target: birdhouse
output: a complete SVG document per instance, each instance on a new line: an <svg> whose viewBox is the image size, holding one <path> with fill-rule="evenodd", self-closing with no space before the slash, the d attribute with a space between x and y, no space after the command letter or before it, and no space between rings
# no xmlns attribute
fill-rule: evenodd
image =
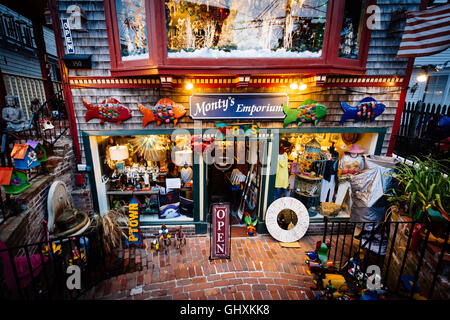
<svg viewBox="0 0 450 320"><path fill-rule="evenodd" d="M15 144L11 153L11 156L14 160L15 168L25 170L33 168L40 165L40 163L38 160L37 154L35 150L27 144Z"/></svg>
<svg viewBox="0 0 450 320"><path fill-rule="evenodd" d="M46 150L43 145L42 145L38 142L32 140L28 140L26 144L28 144L36 153L37 158L39 163L46 161L47 159L47 155Z"/></svg>
<svg viewBox="0 0 450 320"><path fill-rule="evenodd" d="M29 182L26 174L20 171L10 167L0 167L0 185L4 185L5 193L10 194L18 194L26 189L31 186L31 183Z"/></svg>

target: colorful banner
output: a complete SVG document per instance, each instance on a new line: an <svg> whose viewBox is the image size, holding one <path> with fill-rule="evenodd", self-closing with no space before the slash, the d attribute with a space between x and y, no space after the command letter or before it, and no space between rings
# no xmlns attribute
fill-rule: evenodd
<svg viewBox="0 0 450 320"><path fill-rule="evenodd" d="M214 204L212 207L212 225L211 230L212 246L210 250L210 259L230 259L230 204Z"/></svg>
<svg viewBox="0 0 450 320"><path fill-rule="evenodd" d="M283 111L283 104L288 104L288 96L285 94L258 94L195 94L190 97L190 115L193 120L202 119L265 119L269 120L276 119L284 119L285 115Z"/></svg>

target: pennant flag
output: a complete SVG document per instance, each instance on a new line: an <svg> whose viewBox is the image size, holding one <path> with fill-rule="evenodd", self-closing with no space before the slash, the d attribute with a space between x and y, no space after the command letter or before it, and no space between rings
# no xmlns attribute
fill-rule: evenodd
<svg viewBox="0 0 450 320"><path fill-rule="evenodd" d="M416 57L432 55L445 50L450 47L450 5L446 5L440 6L421 11L408 12L406 24L401 43L397 54L397 58Z"/></svg>

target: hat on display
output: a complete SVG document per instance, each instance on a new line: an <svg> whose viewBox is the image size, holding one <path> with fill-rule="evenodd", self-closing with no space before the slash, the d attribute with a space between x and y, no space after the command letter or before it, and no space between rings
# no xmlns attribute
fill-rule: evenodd
<svg viewBox="0 0 450 320"><path fill-rule="evenodd" d="M349 150L346 152L357 154L365 153L367 151L363 149L362 148L361 150L357 144L353 144Z"/></svg>

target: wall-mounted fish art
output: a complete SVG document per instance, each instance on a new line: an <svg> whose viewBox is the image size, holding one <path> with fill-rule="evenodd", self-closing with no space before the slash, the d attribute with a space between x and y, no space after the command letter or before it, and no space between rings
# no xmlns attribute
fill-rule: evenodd
<svg viewBox="0 0 450 320"><path fill-rule="evenodd" d="M313 123L317 126L318 121L326 116L327 112L327 107L323 105L318 103L312 99L308 99L301 104L297 109L291 109L288 105L283 104L283 110L286 116L284 120L284 127L293 122L297 122L298 126L300 126L304 123Z"/></svg>
<svg viewBox="0 0 450 320"><path fill-rule="evenodd" d="M149 122L155 121L158 126L162 123L169 123L173 122L176 126L179 118L183 117L186 113L185 108L180 104L176 103L170 99L164 98L158 101L155 106L150 108L146 108L142 105L138 105L139 109L143 115L143 124L144 128Z"/></svg>
<svg viewBox="0 0 450 320"><path fill-rule="evenodd" d="M344 102L341 102L341 106L344 111L344 113L341 118L340 123L341 124L350 119L354 119L355 122L364 121L370 121L370 122L374 121L376 117L383 113L386 107L384 104L377 102L374 98L370 97L366 97L359 102L356 106L351 106Z"/></svg>
<svg viewBox="0 0 450 320"><path fill-rule="evenodd" d="M109 98L104 100L101 104L95 106L89 103L83 98L83 103L87 110L85 117L86 121L87 122L92 119L96 118L100 119L100 124L102 124L106 121L111 122L115 122L120 126L121 122L127 120L132 117L131 110L127 107L123 106L117 99Z"/></svg>

